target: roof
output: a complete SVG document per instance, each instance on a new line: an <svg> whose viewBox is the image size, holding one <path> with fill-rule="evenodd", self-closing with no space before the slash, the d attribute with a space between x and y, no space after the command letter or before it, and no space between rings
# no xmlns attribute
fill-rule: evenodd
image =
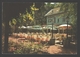
<svg viewBox="0 0 80 57"><path fill-rule="evenodd" d="M46 14L44 15L46 16L53 15L61 13L64 13L60 11L60 7L57 8L52 9Z"/></svg>

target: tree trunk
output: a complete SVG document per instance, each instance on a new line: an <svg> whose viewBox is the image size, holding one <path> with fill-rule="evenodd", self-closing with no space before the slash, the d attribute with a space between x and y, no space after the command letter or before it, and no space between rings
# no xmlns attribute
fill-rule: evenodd
<svg viewBox="0 0 80 57"><path fill-rule="evenodd" d="M9 21L7 19L5 22L5 34L4 38L5 36L4 41L4 53L8 53L8 42L9 30Z"/></svg>

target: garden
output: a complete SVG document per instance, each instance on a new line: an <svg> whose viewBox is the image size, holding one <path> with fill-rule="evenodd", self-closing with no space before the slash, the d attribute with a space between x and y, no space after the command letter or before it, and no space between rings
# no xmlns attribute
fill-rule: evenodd
<svg viewBox="0 0 80 57"><path fill-rule="evenodd" d="M29 32L27 33L13 33L13 34L9 36L8 41L9 41L8 44L8 53L13 54L76 54L77 49L76 51L76 49L71 47L73 49L68 48L70 49L66 49L63 47L62 40L64 39L60 39L63 37L66 38L66 34L61 34L57 33L59 34L54 34L55 40L55 45L52 45L49 43L51 38L51 33L45 34L47 33L40 33L42 32L38 33L39 32L33 33L34 32L30 33ZM5 47L3 46L2 46L3 48Z"/></svg>
<svg viewBox="0 0 80 57"><path fill-rule="evenodd" d="M77 18L77 3L71 3L55 2L40 2L42 3L34 2L27 2L23 3L3 3L3 11L2 28L2 54L8 53L9 54L77 54L77 34L76 36L77 30L77 22L76 24ZM66 27L62 29L60 25L64 26L61 24L66 24ZM20 7L18 7L18 6L22 6ZM67 26L70 25L69 27ZM16 8L16 4L17 6ZM10 11L12 12L9 12Z"/></svg>

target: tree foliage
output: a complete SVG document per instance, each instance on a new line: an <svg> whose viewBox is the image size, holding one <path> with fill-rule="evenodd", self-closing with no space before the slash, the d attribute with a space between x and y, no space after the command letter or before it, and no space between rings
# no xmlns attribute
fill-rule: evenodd
<svg viewBox="0 0 80 57"><path fill-rule="evenodd" d="M73 30L74 33L76 33L77 25L77 3L75 2L66 2L62 3L56 3L55 7L60 7L60 11L63 11L67 13L60 15L61 17L65 17L65 20L67 16L69 20L70 19L71 19L71 23Z"/></svg>
<svg viewBox="0 0 80 57"><path fill-rule="evenodd" d="M70 3L66 2L68 3L65 2L63 3L59 3L54 6L56 7L60 7L60 11L62 11L67 12L65 14L61 15L61 16L65 17L63 16L67 17L68 15L69 19L72 19L72 22L71 23L75 25L77 25L75 23L77 19L77 3L75 2L76 3L71 2L73 3L68 2Z"/></svg>
<svg viewBox="0 0 80 57"><path fill-rule="evenodd" d="M37 24L46 24L46 18L44 16L48 11L54 8L59 7L60 7L60 11L62 11L67 12L65 14L61 14L60 17L64 17L66 19L67 15L69 18L70 19L72 19L71 25L72 24L74 28L76 26L77 16L77 3L73 3L72 1L72 3L64 2L54 2L54 4L50 4L53 2L48 2L44 3L40 6L42 7L37 8L34 2L32 6L30 6L30 12L29 10L28 12L29 9L26 9L25 13L22 14L21 12L18 18L17 19L16 17L14 21L14 17L12 21L9 22L12 22L14 24L18 24L16 25L22 24L20 25L29 24L34 24L34 22ZM16 20L16 21L15 22L15 20Z"/></svg>

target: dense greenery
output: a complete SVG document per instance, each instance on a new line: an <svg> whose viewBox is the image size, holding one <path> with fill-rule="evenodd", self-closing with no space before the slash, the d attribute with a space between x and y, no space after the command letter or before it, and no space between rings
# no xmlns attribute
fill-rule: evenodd
<svg viewBox="0 0 80 57"><path fill-rule="evenodd" d="M72 2L74 3L70 3L66 2L68 3L59 3L57 7L61 7L61 11L65 11L67 13L60 15L66 18L65 19L71 19L72 22L71 23L73 29L73 33L76 33L77 25L77 3L75 2L76 3ZM67 18L67 17L68 17L69 18Z"/></svg>
<svg viewBox="0 0 80 57"><path fill-rule="evenodd" d="M54 2L54 4L51 4L51 2L45 2L47 3L43 3L39 8L37 8L35 3L32 4L34 5L32 5L28 8L25 9L27 10L23 13L20 13L18 17L15 17L10 20L9 21L10 28L9 29L8 22L8 21L4 19L6 19L5 14L3 18L5 18L1 21L3 21L2 26L3 31L1 32L5 33L5 42L4 40L5 44L4 47L5 45L6 49L5 47L6 51L8 47L6 47L8 43L8 35L10 30L12 30L12 32L13 32L17 31L19 26L25 25L25 26L29 25L33 25L38 24L42 25L46 24L46 19L44 15L50 10L57 7L60 7L60 11L64 11L65 13L66 14L62 14L58 17L65 17L65 19L71 19L72 20L71 24L73 29L73 33L76 34L77 24L77 3L75 2L76 3L72 2L59 2L61 3L57 2ZM18 49L16 52L17 54ZM8 28L9 31L7 31ZM26 49L26 47L23 48ZM31 48L32 50L32 47Z"/></svg>
<svg viewBox="0 0 80 57"><path fill-rule="evenodd" d="M37 8L36 5L34 2L33 5L30 6L30 8L28 9L27 7L26 10L24 13L20 13L19 16L16 18L16 17L12 18L12 20L9 20L9 24L10 26L13 30L14 31L14 29L17 29L18 26L21 26L24 25L27 26L28 25L40 24L40 25L43 25L46 24L46 17L44 16L50 10L57 7L60 7L60 11L64 11L64 12L67 12L65 14L62 14L59 17L64 17L66 20L68 16L68 19L71 19L73 21L70 23L72 25L74 33L76 32L76 29L77 29L77 3L76 2L74 3L74 2L55 2L53 4L51 4L52 2L46 2L42 4L40 7ZM3 27L5 26L4 23L2 24ZM29 9L31 9L29 10ZM4 20L3 20L4 21ZM75 30L75 31L74 30Z"/></svg>

